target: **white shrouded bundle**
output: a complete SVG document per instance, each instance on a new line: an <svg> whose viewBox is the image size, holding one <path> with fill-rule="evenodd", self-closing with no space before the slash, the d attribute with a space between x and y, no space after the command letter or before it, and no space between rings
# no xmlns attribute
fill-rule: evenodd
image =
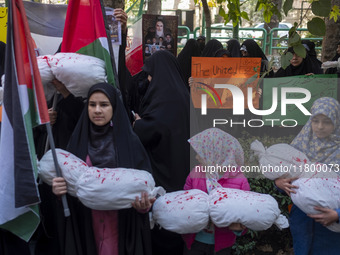
<svg viewBox="0 0 340 255"><path fill-rule="evenodd" d="M340 177L338 174L331 171L330 170L326 171L325 165L321 164L319 169L316 171L305 172L301 177L292 183L300 188L295 190L297 194L291 193L291 197L294 204L307 214L317 214L321 213L313 208L316 206L323 207L325 208L336 209L340 208ZM334 223L326 227L335 232L340 232L340 223Z"/></svg>
<svg viewBox="0 0 340 255"><path fill-rule="evenodd" d="M237 189L223 188L213 189L209 195L210 215L212 222L218 227L227 227L233 223L240 223L250 229L257 231L265 230L269 228L274 224L281 229L289 226L288 220L285 216L280 214L280 210L278 207L277 201L270 195L257 193L249 191L245 191Z"/></svg>
<svg viewBox="0 0 340 255"><path fill-rule="evenodd" d="M73 196L76 196L76 184L79 179L82 175L87 169L88 165L83 161L69 152L65 151L61 149L56 149L57 160L62 174L67 184L68 193ZM53 178L57 177L51 149L50 151L46 152L38 164L38 173L40 178L47 184L52 185Z"/></svg>
<svg viewBox="0 0 340 255"><path fill-rule="evenodd" d="M274 180L278 178L289 178L298 177L302 174L303 170L303 165L311 163L308 158L303 152L296 149L290 145L281 143L273 145L266 149L260 141L256 140L251 144L251 149L258 158L262 173L267 179Z"/></svg>
<svg viewBox="0 0 340 255"><path fill-rule="evenodd" d="M149 198L156 197L157 194L164 195L166 191L161 187L155 187L155 183L151 174L143 170L139 170L123 168L103 168L89 167L85 173L81 177L77 183L77 196L84 205L92 209L101 210L118 210L132 207L131 203L135 201L136 196L141 197L141 193L144 192L148 193Z"/></svg>
<svg viewBox="0 0 340 255"><path fill-rule="evenodd" d="M70 195L78 197L81 202L86 206L92 209L101 210L118 210L132 207L131 203L135 201L136 196L141 197L142 192L148 193L149 197L155 197L157 194L162 195L166 192L162 187L155 187L155 183L151 174L143 170L139 170L122 168L102 168L90 167L83 161L69 152L60 149L56 149L57 158L61 171L63 177L67 184L67 190ZM43 156L38 165L39 177L48 184L52 185L52 179L56 177L56 173L51 150Z"/></svg>
<svg viewBox="0 0 340 255"><path fill-rule="evenodd" d="M88 90L96 83L107 82L107 78L105 66L105 62L98 58L86 55L75 53L58 53L54 55L41 56L37 58L41 77L44 87L46 97L49 101L55 90L53 84L48 84L55 78L64 84L71 93L75 96L87 97Z"/></svg>
<svg viewBox="0 0 340 255"><path fill-rule="evenodd" d="M208 225L209 219L209 211L208 194L198 189L191 189L193 190L179 191L168 193L158 198L154 203L152 212L154 221L167 230L181 234L196 233L204 229Z"/></svg>
<svg viewBox="0 0 340 255"><path fill-rule="evenodd" d="M107 78L105 68L105 62L98 58L90 56L73 53L57 53L50 59L49 63L52 71L55 77L65 85L71 93L75 96L87 97L88 89L94 85L94 84L107 81Z"/></svg>
<svg viewBox="0 0 340 255"><path fill-rule="evenodd" d="M51 99L54 94L56 90L54 86L51 82L54 78L51 68L49 64L49 59L53 56L51 55L47 55L43 56L38 56L37 58L37 62L40 73L41 79L43 86L46 99L48 101Z"/></svg>
<svg viewBox="0 0 340 255"><path fill-rule="evenodd" d="M321 68L323 69L334 68L338 68L336 69L340 70L340 58L338 58L338 61L327 61L323 63L322 62Z"/></svg>

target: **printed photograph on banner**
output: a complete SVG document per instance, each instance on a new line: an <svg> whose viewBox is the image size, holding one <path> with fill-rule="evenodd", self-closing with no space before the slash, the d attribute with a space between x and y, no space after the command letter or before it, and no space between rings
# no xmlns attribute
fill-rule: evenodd
<svg viewBox="0 0 340 255"><path fill-rule="evenodd" d="M105 9L107 21L109 27L111 40L112 44L122 45L121 44L121 25L120 21L116 21L114 15L113 16L114 10L113 8L105 7Z"/></svg>
<svg viewBox="0 0 340 255"><path fill-rule="evenodd" d="M145 14L142 16L143 36L143 52L144 60L150 56L157 51L162 50L166 50L172 52L176 57L177 53L177 46L178 24L178 17L174 16L156 15Z"/></svg>

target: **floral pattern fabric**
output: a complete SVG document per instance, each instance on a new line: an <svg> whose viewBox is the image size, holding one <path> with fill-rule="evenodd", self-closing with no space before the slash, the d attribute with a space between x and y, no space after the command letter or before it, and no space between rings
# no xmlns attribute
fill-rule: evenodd
<svg viewBox="0 0 340 255"><path fill-rule="evenodd" d="M189 139L189 142L195 151L204 162L205 166L216 166L223 167L224 171L229 169L229 176L231 177L238 172L234 172L237 166L240 166L244 164L244 153L242 148L238 140L229 134L217 128L211 128L205 130ZM207 186L208 194L213 189L221 186L218 182L219 177L219 173L216 171L206 171ZM235 168L228 168L229 166Z"/></svg>
<svg viewBox="0 0 340 255"><path fill-rule="evenodd" d="M311 111L311 115L309 119L303 128L293 141L291 144L294 147L305 153L311 161L316 161L327 164L340 164L340 105L338 101L333 98L328 97L324 97L316 100L313 104ZM313 134L312 127L312 118L320 114L322 114L330 118L335 128L333 133L327 138L318 138Z"/></svg>

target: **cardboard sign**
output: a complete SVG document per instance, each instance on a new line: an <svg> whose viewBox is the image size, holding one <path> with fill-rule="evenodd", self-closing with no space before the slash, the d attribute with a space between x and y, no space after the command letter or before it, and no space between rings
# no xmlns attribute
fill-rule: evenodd
<svg viewBox="0 0 340 255"><path fill-rule="evenodd" d="M7 12L7 7L0 7L0 41L5 42L6 44L7 28L7 21L8 17Z"/></svg>
<svg viewBox="0 0 340 255"><path fill-rule="evenodd" d="M261 58L219 58L197 57L192 57L192 77L194 78L194 82L191 88L191 95L194 107L196 108L200 108L202 103L202 95L207 93L207 108L224 109L229 109L233 108L233 95L229 89L221 88L215 88L215 84L227 84L235 86L241 90L244 97L244 101L239 103L244 104L245 108L248 108L247 99L248 95L247 88L252 86L252 99L254 107L258 109L259 103L259 98L257 94L258 79L260 72Z"/></svg>
<svg viewBox="0 0 340 255"><path fill-rule="evenodd" d="M289 77L266 79L264 80L263 91L263 109L270 109L272 105L272 98L273 88L277 88L278 92L278 98L277 107L275 111L270 115L264 116L263 119L278 119L276 120L291 119L297 121L298 125L304 125L310 117L304 114L295 104L287 104L286 115L282 115L281 110L281 101L282 97L281 93L281 89L285 87L288 88L303 88L308 90L311 94L311 99L303 105L309 112L314 101L319 98L324 97L332 97L337 99L337 74L334 75L293 76ZM303 98L306 96L302 93L287 93L286 99L296 99ZM279 126L280 121L274 122ZM266 125L271 125L270 123L266 122Z"/></svg>

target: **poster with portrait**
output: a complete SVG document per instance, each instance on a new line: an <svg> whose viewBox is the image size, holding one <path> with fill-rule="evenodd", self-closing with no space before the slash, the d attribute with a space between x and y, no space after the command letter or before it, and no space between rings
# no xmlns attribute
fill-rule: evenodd
<svg viewBox="0 0 340 255"><path fill-rule="evenodd" d="M107 20L108 25L109 27L111 40L112 44L122 45L121 44L121 26L120 21L116 21L116 20L113 13L114 13L114 9L113 8L105 7L105 12Z"/></svg>
<svg viewBox="0 0 340 255"><path fill-rule="evenodd" d="M177 51L177 46L178 24L178 17L174 16L158 15L144 14L142 17L143 42L143 54L144 60L150 56L154 53L159 50L166 50L172 52L176 57Z"/></svg>

